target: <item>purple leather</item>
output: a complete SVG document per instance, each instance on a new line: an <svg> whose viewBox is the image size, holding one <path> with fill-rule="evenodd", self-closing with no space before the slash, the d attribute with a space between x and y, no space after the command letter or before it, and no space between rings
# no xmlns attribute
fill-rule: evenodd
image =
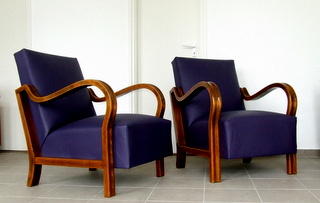
<svg viewBox="0 0 320 203"><path fill-rule="evenodd" d="M20 78L21 85L26 84L31 84L35 86L40 94L40 95L44 96L54 92L68 85L80 80L83 80L83 76L79 65L77 59L46 54L24 49L14 54ZM64 98L40 104L40 105L30 101L32 108L31 108L36 125L37 133L39 138L39 142L42 144L48 134L54 130L73 121L96 115L87 89L82 89L82 90L75 92Z"/></svg>
<svg viewBox="0 0 320 203"><path fill-rule="evenodd" d="M220 127L220 135L221 157L227 159L244 158L293 153L297 153L296 136L296 117L271 112L259 111L248 111L243 110L239 111L233 111L223 112L221 116ZM208 149L208 119L203 119L192 124L187 131L187 145L198 148Z"/></svg>
<svg viewBox="0 0 320 203"><path fill-rule="evenodd" d="M211 81L217 84L220 90L222 98L222 112L220 122L220 135L221 157L229 159L243 158L293 153L297 153L296 134L296 125L297 121L296 117L278 113L262 111L251 111L245 110L243 99L242 99L233 60L214 60L176 57L172 62L176 86L182 88L185 94L192 86L201 81ZM187 146L208 149L208 124L209 100L207 92L203 91L194 99L182 108L185 128Z"/></svg>
<svg viewBox="0 0 320 203"><path fill-rule="evenodd" d="M184 58L176 57L172 63L173 68L176 87L181 87L185 93L192 87L197 83L201 81L212 81L216 83L219 87L223 100L222 111L243 110L245 109L243 100L240 91L237 76L235 71L234 62L231 60L207 60L192 58ZM207 92L202 92L186 106L184 112L186 115L186 120L187 126L199 119L206 118L210 108L209 103L209 98Z"/></svg>
<svg viewBox="0 0 320 203"><path fill-rule="evenodd" d="M113 137L115 164L115 168L129 168L161 158L172 155L171 132L171 121L148 115L130 114L118 114L115 121ZM85 159L92 159L97 160L102 159L101 136L101 127L103 120L103 116L95 116L84 119L78 121L62 127L49 134L42 147L42 152L43 156L52 157L76 158Z"/></svg>
<svg viewBox="0 0 320 203"><path fill-rule="evenodd" d="M75 91L60 99L40 104L30 102L33 116L41 148L42 155L48 157L53 157L98 160L102 158L101 129L103 120L103 116L97 116L90 98L87 88L80 89L82 90ZM153 116L134 114L117 114L115 121L113 134L114 154L115 167L124 168L128 168L168 156L172 155L171 128L171 121ZM41 53L24 49L15 54L21 85L25 84L34 85L40 94L44 96L60 89L79 80L83 80L83 76L77 59Z"/></svg>

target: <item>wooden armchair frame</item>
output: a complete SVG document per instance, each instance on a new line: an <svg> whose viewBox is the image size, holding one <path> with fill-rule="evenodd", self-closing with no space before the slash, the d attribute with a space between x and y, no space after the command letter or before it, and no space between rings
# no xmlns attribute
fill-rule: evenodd
<svg viewBox="0 0 320 203"><path fill-rule="evenodd" d="M27 186L34 186L39 184L42 169L42 165L51 165L77 167L82 167L92 169L103 169L104 197L110 197L115 195L115 180L114 169L113 146L112 133L113 135L113 127L117 109L117 102L115 98L139 89L148 89L156 96L157 102L157 108L155 116L162 118L165 110L165 100L161 91L155 86L151 84L139 84L130 86L114 93L111 87L103 81L95 80L82 80L67 86L49 95L43 96L40 95L34 86L30 85L24 85L15 90L25 135L29 158L29 168ZM53 100L59 98L83 88L89 87L90 85L98 88L102 92L104 96L100 98L95 95L93 90L89 88L89 92L91 96L92 101L99 102L106 101L106 110L102 126L102 133L101 137L102 149L102 160L92 160L76 159L60 158L42 157L41 150L29 102L29 99L37 103L41 103ZM164 158L156 160L156 173L157 177L164 176Z"/></svg>
<svg viewBox="0 0 320 203"><path fill-rule="evenodd" d="M219 131L219 122L221 114L222 100L219 88L215 83L202 81L193 86L188 92L184 93L180 87L175 87L170 90L170 97L172 106L177 144L177 157L176 168L184 168L186 161L186 153L188 153L204 157L209 158L209 166L210 182L221 182L221 165L220 154ZM194 148L186 146L183 118L182 115L181 106L197 96L202 91L207 91L210 99L210 108L208 126L208 136L209 146L208 150ZM249 94L246 88L240 88L243 99L249 101L258 99L266 95L272 91L279 88L283 90L287 97L287 108L286 115L295 116L297 108L297 97L293 88L289 85L285 83L274 83L265 87L256 93L252 95ZM286 156L287 174L297 174L297 169L296 154L287 154Z"/></svg>

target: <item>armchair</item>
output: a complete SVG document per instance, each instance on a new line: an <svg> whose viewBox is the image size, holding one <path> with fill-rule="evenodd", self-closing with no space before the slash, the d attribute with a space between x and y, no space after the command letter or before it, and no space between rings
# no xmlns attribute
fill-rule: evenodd
<svg viewBox="0 0 320 203"><path fill-rule="evenodd" d="M209 164L210 182L221 182L221 173L220 158L231 159L243 159L243 162L247 163L251 161L252 157L268 156L275 155L286 154L287 174L297 174L296 154L297 150L296 141L296 120L297 98L294 90L290 85L283 83L276 83L269 85L251 96L245 87L240 89L233 60L215 60L177 57L172 61L175 82L176 86L171 89L170 93L177 144L177 155L176 164L177 168L184 168L186 163L186 154L188 153L209 158ZM245 109L244 100L255 100L260 98L277 88L283 89L287 97L287 107L286 114L271 112Z"/></svg>
<svg viewBox="0 0 320 203"><path fill-rule="evenodd" d="M38 185L40 180L42 165L51 165L89 168L90 170L103 169L103 181L105 197L115 196L115 179L114 168L129 168L152 161L156 161L156 177L164 176L164 157L172 155L171 130L171 121L162 118L165 110L165 101L161 92L156 86L149 84L136 84L116 92L105 82L97 80L85 80L83 76L77 59L47 54L24 49L14 54L22 86L15 90L28 149L29 161L29 168L27 186L33 186ZM117 97L139 89L146 89L151 91L157 99L157 107L155 116L136 114L117 114ZM105 115L96 116L92 101L106 103ZM90 87L98 88L103 93L104 97L98 97Z"/></svg>

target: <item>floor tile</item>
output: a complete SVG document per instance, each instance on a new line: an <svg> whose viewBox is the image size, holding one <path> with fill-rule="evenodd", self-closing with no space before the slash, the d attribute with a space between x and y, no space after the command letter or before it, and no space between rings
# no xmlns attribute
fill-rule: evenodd
<svg viewBox="0 0 320 203"><path fill-rule="evenodd" d="M203 178L202 179L192 178L179 178L163 177L165 178L161 178L161 179L157 185L158 188L186 188L184 189L190 188L203 189L204 187L205 182Z"/></svg>
<svg viewBox="0 0 320 203"><path fill-rule="evenodd" d="M98 193L102 191L103 187L95 187L81 186L77 186L73 185L75 186L60 186L56 187L51 190L46 192L45 194L41 195L41 197L52 198L59 198L76 199L80 199L78 200L85 199L90 199L95 197Z"/></svg>
<svg viewBox="0 0 320 203"><path fill-rule="evenodd" d="M129 188L131 187L126 188L122 187L118 187L117 189L116 187L116 196L114 196L111 198L106 198L103 196L103 192L101 192L92 200L102 200L108 202L116 201L129 202L129 201L138 202L143 201L143 202L147 200L153 190L153 188Z"/></svg>
<svg viewBox="0 0 320 203"><path fill-rule="evenodd" d="M61 202L66 203L88 203L88 200L71 199L61 198L35 198L30 202L28 203L63 203Z"/></svg>
<svg viewBox="0 0 320 203"><path fill-rule="evenodd" d="M169 201L167 202L173 201L190 202L203 201L203 196L204 190L202 189L187 189L167 188L156 188L152 193L148 200L157 201Z"/></svg>
<svg viewBox="0 0 320 203"><path fill-rule="evenodd" d="M129 169L115 169L116 185L116 196L109 198L103 197L103 177L102 170L90 171L85 168L62 167L56 166L43 166L41 179L38 186L26 187L28 168L28 157L26 152L0 152L0 202L39 203L73 202L86 203L111 202L120 203L128 202L135 203L177 203L188 202L192 203L235 202L257 202L261 203L282 202L320 202L320 156L298 157L298 175L286 175L286 161L285 156L277 156L254 158L250 164L243 164L241 159L231 160L221 159L222 179L221 183L209 183L208 159L195 156L187 156L186 168L180 169L175 168L175 156L165 158L165 177L155 177L155 163L153 162Z"/></svg>
<svg viewBox="0 0 320 203"><path fill-rule="evenodd" d="M205 182L206 185L205 186L210 189L213 188L217 189L219 188L232 189L236 188L247 189L254 189L254 187L251 180L249 179L222 179L222 181L218 183L211 183L208 181Z"/></svg>
<svg viewBox="0 0 320 203"><path fill-rule="evenodd" d="M166 169L166 173L165 176L167 177L186 178L184 177L191 178L204 178L205 173L206 169L205 167L201 168L182 168L178 169L174 167L173 167Z"/></svg>
<svg viewBox="0 0 320 203"><path fill-rule="evenodd" d="M263 202L281 202L300 203L308 203L319 202L319 200L310 192L306 190L258 190L258 192Z"/></svg>
<svg viewBox="0 0 320 203"><path fill-rule="evenodd" d="M24 184L13 184L1 190L0 191L0 197L39 197L43 195L54 188L55 186L44 185L40 185L32 187L28 187Z"/></svg>
<svg viewBox="0 0 320 203"><path fill-rule="evenodd" d="M297 179L298 178L320 178L320 174L319 172L320 170L299 170L297 174L295 175Z"/></svg>
<svg viewBox="0 0 320 203"><path fill-rule="evenodd" d="M249 177L248 172L243 169L237 170L231 170L225 169L227 170L222 170L222 179L236 179L234 178L239 179L237 178L244 179L248 179Z"/></svg>
<svg viewBox="0 0 320 203"><path fill-rule="evenodd" d="M1 197L0 195L0 202L7 203L18 203L16 202L23 203L29 203L35 198L21 197Z"/></svg>
<svg viewBox="0 0 320 203"><path fill-rule="evenodd" d="M22 175L15 174L17 175L11 175L0 173L0 183L22 183L26 182L27 178L27 175L21 174Z"/></svg>
<svg viewBox="0 0 320 203"><path fill-rule="evenodd" d="M310 191L319 201L320 203L320 190L310 190Z"/></svg>
<svg viewBox="0 0 320 203"><path fill-rule="evenodd" d="M308 178L310 179L297 179L308 189L320 189L320 178L312 178L314 179Z"/></svg>
<svg viewBox="0 0 320 203"><path fill-rule="evenodd" d="M283 178L287 179L289 178L293 178L296 176L294 175L288 175L285 170L248 170L248 175L249 173L250 178Z"/></svg>
<svg viewBox="0 0 320 203"><path fill-rule="evenodd" d="M257 189L305 189L301 183L298 180L294 179L252 179L253 183Z"/></svg>
<svg viewBox="0 0 320 203"><path fill-rule="evenodd" d="M206 189L205 192L205 196L204 198L205 202L253 202L260 202L259 196L258 196L256 191L252 189L253 190L241 189Z"/></svg>

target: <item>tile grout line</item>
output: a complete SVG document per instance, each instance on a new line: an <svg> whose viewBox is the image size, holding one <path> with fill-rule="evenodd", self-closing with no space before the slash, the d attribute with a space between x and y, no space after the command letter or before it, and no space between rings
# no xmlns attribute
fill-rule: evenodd
<svg viewBox="0 0 320 203"><path fill-rule="evenodd" d="M157 182L148 196L145 201L145 203L147 202L156 188L160 181L161 181L162 177L161 176Z"/></svg>
<svg viewBox="0 0 320 203"><path fill-rule="evenodd" d="M250 175L248 171L244 165L245 172L247 173L247 174L249 178L249 179L251 182L257 195L258 195L258 197L261 203L263 203L262 199L253 181L253 180Z"/></svg>
<svg viewBox="0 0 320 203"><path fill-rule="evenodd" d="M319 201L320 201L320 200L317 196L313 194L314 193L310 191L310 189L305 186L298 178L294 176L294 180L295 178L307 191Z"/></svg>
<svg viewBox="0 0 320 203"><path fill-rule="evenodd" d="M207 179L206 181L207 173L208 168L205 166L204 174L204 178L203 182L204 180L203 185L204 189L203 190L203 198L202 202L205 203L206 188L205 185L206 187L206 183Z"/></svg>

